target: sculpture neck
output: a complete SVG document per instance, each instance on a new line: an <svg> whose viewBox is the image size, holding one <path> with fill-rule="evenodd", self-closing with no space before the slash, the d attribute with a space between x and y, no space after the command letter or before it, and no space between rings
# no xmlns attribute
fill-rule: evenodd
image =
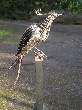
<svg viewBox="0 0 82 110"><path fill-rule="evenodd" d="M53 15L48 15L46 19L42 22L39 24L39 27L43 30L50 28L53 21L55 19Z"/></svg>

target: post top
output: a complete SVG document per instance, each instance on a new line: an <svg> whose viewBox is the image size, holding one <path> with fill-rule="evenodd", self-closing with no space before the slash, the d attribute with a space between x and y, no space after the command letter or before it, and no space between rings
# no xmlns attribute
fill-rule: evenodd
<svg viewBox="0 0 82 110"><path fill-rule="evenodd" d="M35 61L37 61L38 63L38 61L42 62L43 61L43 57L39 56L40 55L35 55Z"/></svg>

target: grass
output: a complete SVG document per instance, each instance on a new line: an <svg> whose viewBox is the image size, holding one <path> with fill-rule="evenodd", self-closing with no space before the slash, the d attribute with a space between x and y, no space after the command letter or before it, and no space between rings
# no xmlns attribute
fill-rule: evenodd
<svg viewBox="0 0 82 110"><path fill-rule="evenodd" d="M7 106L7 100L5 98L3 101L3 98L0 98L0 110L6 110Z"/></svg>
<svg viewBox="0 0 82 110"><path fill-rule="evenodd" d="M19 42L19 38L20 34L19 33L15 33L8 30L0 30L0 39L1 39L3 43L10 44L18 45L16 44Z"/></svg>
<svg viewBox="0 0 82 110"><path fill-rule="evenodd" d="M12 109L17 110L31 110L32 108L32 104L28 102L31 100L28 100L32 97L30 96L26 93L26 91L22 93L21 91L23 90L20 91L19 88L14 88L10 86L9 88L9 85L11 81L7 78L7 79L3 77L0 76L0 110L14 110Z"/></svg>
<svg viewBox="0 0 82 110"><path fill-rule="evenodd" d="M11 33L11 32L4 30L0 30L0 38L6 37L10 35Z"/></svg>
<svg viewBox="0 0 82 110"><path fill-rule="evenodd" d="M27 102L29 101L26 102L25 100L24 102L22 98L23 96L24 95L19 92L15 90L15 92L12 88L12 90L3 89L1 90L0 91L0 110L5 110L9 108L9 109L12 108L16 108L16 110L18 110L18 108L21 108L25 110L27 109L27 108L31 110L32 106L32 105ZM24 108L25 108L26 109L24 109Z"/></svg>
<svg viewBox="0 0 82 110"><path fill-rule="evenodd" d="M3 72L5 72L4 69L2 70L0 70L0 110L32 110L32 106L33 106L31 102L32 98L32 95L30 90L29 92L27 88L23 88L19 86L15 87L17 88L12 87L13 85L13 81L11 77L10 79L8 75L6 78L3 74L7 74ZM11 25L12 26L6 25L7 26L1 25L0 28L0 40L3 45L5 44L3 43L7 44L11 44L10 45L14 44L14 45L18 44L20 37L22 32L17 30L16 27L15 27Z"/></svg>

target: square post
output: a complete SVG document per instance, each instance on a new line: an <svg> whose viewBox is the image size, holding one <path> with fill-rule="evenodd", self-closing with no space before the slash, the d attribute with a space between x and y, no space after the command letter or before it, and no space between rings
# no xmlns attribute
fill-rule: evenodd
<svg viewBox="0 0 82 110"><path fill-rule="evenodd" d="M43 57L43 55L39 53L35 53L35 60L34 58L35 62L35 66L36 78L36 91L35 89L36 95L36 103L35 101L33 110L48 110L47 106L45 106L47 105L43 103L43 77L44 79L43 73L43 69L42 64L44 55Z"/></svg>

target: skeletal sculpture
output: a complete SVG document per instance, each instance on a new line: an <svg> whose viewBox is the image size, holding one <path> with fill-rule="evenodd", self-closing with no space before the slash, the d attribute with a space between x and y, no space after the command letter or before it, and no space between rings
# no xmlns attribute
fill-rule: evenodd
<svg viewBox="0 0 82 110"><path fill-rule="evenodd" d="M17 65L17 63L19 67L18 69L18 73L15 83L15 85L19 77L21 64L22 62L22 60L26 54L28 54L31 50L32 52L32 48L33 49L37 50L33 52L37 53L39 56L41 55L45 57L47 57L44 53L37 48L37 45L38 47L41 43L46 41L49 35L50 30L52 22L59 16L63 14L59 14L54 11L52 11L44 15L47 15L46 19L42 22L41 23L37 23L36 25L36 23L31 25L26 29L21 38L18 48L17 52L15 56L16 56L16 58L15 62L11 65L9 69L13 68L12 67ZM43 15L43 14L39 12L42 10L38 10L34 12L38 15Z"/></svg>

